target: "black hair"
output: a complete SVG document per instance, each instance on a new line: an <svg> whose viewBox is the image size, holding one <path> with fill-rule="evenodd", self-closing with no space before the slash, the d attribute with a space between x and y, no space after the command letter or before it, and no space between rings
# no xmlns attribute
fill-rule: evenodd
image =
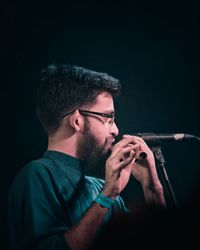
<svg viewBox="0 0 200 250"><path fill-rule="evenodd" d="M111 94L113 98L119 95L121 87L119 80L111 76L106 73L97 72L81 67L74 65L60 65L52 64L47 67L48 68L41 71L41 80L40 85L37 92L36 105L36 111L39 119L43 126L43 127L47 134L52 134L57 131L59 127L64 115L69 112L75 109L81 108L83 106L89 105L94 103L97 96L101 93L105 91Z"/></svg>

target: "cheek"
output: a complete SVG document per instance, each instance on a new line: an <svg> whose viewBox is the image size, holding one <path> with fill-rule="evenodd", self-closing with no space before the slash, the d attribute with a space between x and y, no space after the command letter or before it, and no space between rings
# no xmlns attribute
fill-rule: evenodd
<svg viewBox="0 0 200 250"><path fill-rule="evenodd" d="M92 132L95 137L100 144L102 145L106 144L107 138L109 137L109 133L108 129L104 126L95 126L97 127L93 127Z"/></svg>

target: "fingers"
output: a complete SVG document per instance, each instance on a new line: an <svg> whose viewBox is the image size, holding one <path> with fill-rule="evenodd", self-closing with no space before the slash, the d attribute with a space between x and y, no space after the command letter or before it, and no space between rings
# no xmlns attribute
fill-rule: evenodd
<svg viewBox="0 0 200 250"><path fill-rule="evenodd" d="M112 159L117 162L120 162L124 160L129 157L129 155L132 149L133 153L134 152L138 146L139 145L128 144L126 147L122 148L119 149L121 150L117 150L112 153L110 157Z"/></svg>
<svg viewBox="0 0 200 250"><path fill-rule="evenodd" d="M136 163L144 160L145 158L146 160L147 154L147 153L143 151L138 151L137 153L136 151L135 161Z"/></svg>
<svg viewBox="0 0 200 250"><path fill-rule="evenodd" d="M134 157L139 160L143 158L145 158L146 154L144 151L143 153L141 149L140 151L140 146L136 138L132 136L127 136L113 146L111 157L112 160L113 158L118 167L118 163L120 162L120 166L124 166L132 161ZM132 153L131 151L132 149L133 151ZM131 152L131 154L129 153Z"/></svg>
<svg viewBox="0 0 200 250"><path fill-rule="evenodd" d="M143 158L143 159L149 156L149 157L153 157L153 153L147 144L142 138L135 136L127 135L123 135L124 140L125 139L132 138L132 141L135 143L139 144L139 150L142 152L139 152L143 154L139 156L141 156L142 157L137 157L138 159ZM144 153L144 154L142 153L143 151Z"/></svg>
<svg viewBox="0 0 200 250"><path fill-rule="evenodd" d="M138 144L132 137L128 137L130 138L124 138L114 145L112 151L112 155L114 156L118 154L122 149L130 145L134 145L135 147L132 148L135 149L140 146Z"/></svg>
<svg viewBox="0 0 200 250"><path fill-rule="evenodd" d="M129 152L129 156L121 161L119 162L118 167L116 170L119 171L129 165L133 160L135 156L135 154L134 150L132 150Z"/></svg>
<svg viewBox="0 0 200 250"><path fill-rule="evenodd" d="M117 143L113 146L112 152L109 160L112 166L114 171L118 171L135 162L136 163L142 163L147 162L143 160L145 159L149 156L151 156L152 152L148 146L144 141L143 139L135 136L128 135L124 135L122 139ZM152 158L147 158L150 159Z"/></svg>
<svg viewBox="0 0 200 250"><path fill-rule="evenodd" d="M123 135L123 138L132 138L132 139L135 143L139 142L145 144L147 147L148 145L146 143L141 137L137 136L127 135Z"/></svg>
<svg viewBox="0 0 200 250"><path fill-rule="evenodd" d="M117 153L113 154L112 153L109 159L109 165L111 165L113 166L113 170L116 171L120 170L121 168L125 167L130 163L132 162L135 156L135 149L139 146L137 145L130 144L123 148Z"/></svg>

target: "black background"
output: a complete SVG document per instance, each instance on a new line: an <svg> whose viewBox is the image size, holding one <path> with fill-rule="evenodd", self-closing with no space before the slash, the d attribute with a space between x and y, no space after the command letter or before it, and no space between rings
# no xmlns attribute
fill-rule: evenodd
<svg viewBox="0 0 200 250"><path fill-rule="evenodd" d="M121 133L151 132L158 133L176 133L181 132L200 136L199 97L200 35L199 30L200 20L200 1L142 1L70 1L1 1L1 74L0 97L1 117L1 211L1 234L3 241L1 249L7 249L7 227L6 223L7 209L7 196L9 187L17 171L29 161L41 156L46 146L46 141L41 127L35 115L35 93L39 80L40 70L52 62L59 63L71 63L101 72L106 72L120 79L123 87L122 95L116 104L117 118L117 123ZM181 204L187 201L199 181L200 172L199 155L199 142L173 143L169 142L162 146L167 169L177 200ZM122 196L128 204L142 197L141 188L132 177L127 187L123 192Z"/></svg>

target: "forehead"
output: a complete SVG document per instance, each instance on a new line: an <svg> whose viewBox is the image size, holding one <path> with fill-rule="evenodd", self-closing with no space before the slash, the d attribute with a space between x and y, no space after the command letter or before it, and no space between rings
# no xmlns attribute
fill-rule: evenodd
<svg viewBox="0 0 200 250"><path fill-rule="evenodd" d="M114 111L114 104L113 99L110 93L106 92L103 92L97 96L96 101L92 106L91 104L91 108L96 109L94 110L104 112L107 111Z"/></svg>

